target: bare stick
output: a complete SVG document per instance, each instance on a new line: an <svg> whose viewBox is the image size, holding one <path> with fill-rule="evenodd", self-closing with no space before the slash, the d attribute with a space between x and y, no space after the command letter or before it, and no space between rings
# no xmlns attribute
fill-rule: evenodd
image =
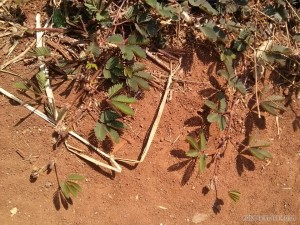
<svg viewBox="0 0 300 225"><path fill-rule="evenodd" d="M150 52L149 52L147 48L146 51L145 50L147 56L153 60L161 66L168 71L170 71L170 68L163 62L156 57Z"/></svg>
<svg viewBox="0 0 300 225"><path fill-rule="evenodd" d="M254 66L255 82L255 89L256 101L258 112L258 117L261 118L260 109L259 103L258 92L258 82L257 67L257 60L256 56L257 57L256 51L254 48Z"/></svg>

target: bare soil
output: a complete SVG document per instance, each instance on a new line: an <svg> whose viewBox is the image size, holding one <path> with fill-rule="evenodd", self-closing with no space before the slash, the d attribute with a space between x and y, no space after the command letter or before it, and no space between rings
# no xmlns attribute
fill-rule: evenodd
<svg viewBox="0 0 300 225"><path fill-rule="evenodd" d="M300 116L300 99L292 101L293 112L291 108L279 116L279 129L276 125L276 118L263 112L263 120L258 120L253 114L246 115L250 109L240 102L236 107L231 134L232 141L228 145L225 156L222 160L218 172L217 198L221 208L213 207L216 200L216 192L212 190L207 193L205 187L210 185L214 169L213 163L203 174L198 173L197 165L187 164L181 156L188 148L185 138L188 134L198 132L203 123L201 111L204 101L223 80L213 80L212 76L216 77L214 68L219 61L208 48L202 50L202 56L212 55L209 61L199 54L193 53L190 58L190 72L182 72L176 77L185 81L180 82L174 81L172 85L172 97L167 103L155 137L145 161L137 166L124 164L122 173L116 173L91 165L67 151L64 145L60 145L57 149L53 151L53 127L34 114L4 96L0 95L0 147L1 151L0 164L1 179L0 184L0 224L131 224L171 224L271 224L260 217L251 217L247 215L272 216L287 215L287 221L277 220L275 224L300 224L300 179L299 175L300 149L299 131L293 130L293 121ZM137 159L141 151L146 134L156 113L164 88L166 78L162 77L158 80L158 85L143 93L139 102L133 106L137 116L126 121L129 128L124 134L123 145L116 150L112 149L112 154L125 158ZM55 173L41 175L34 183L29 178L33 165L41 166L55 157L59 176L62 180L71 173L83 174L85 179L81 184L83 190L68 207L54 205L53 198L57 185ZM243 158L238 157L237 144L245 139L245 135L250 134L273 143L269 149L274 158L268 162L260 161L250 156ZM91 132L95 123L93 117L86 113L77 123L75 131L87 139L91 139ZM4 73L0 73L0 87L26 101L26 96L19 93L13 86L13 82L20 81L17 77ZM36 70L37 65L26 65L22 61L5 68L30 79ZM217 148L221 133L213 123L208 130L209 135L208 148L213 150ZM34 39L26 38L17 47L11 56L6 57L2 49L0 53L1 64L21 53ZM241 199L236 203L229 198L227 190L237 190L241 192ZM148 60L148 71L169 75ZM68 100L60 95L64 89L63 85L55 91L58 102L62 104ZM17 150L21 151L31 160L24 160L17 154ZM96 158L102 159L95 153L85 148L86 153ZM16 207L18 212L12 215L11 210ZM78 142L70 140L75 145L82 147ZM92 115L98 114L92 111Z"/></svg>

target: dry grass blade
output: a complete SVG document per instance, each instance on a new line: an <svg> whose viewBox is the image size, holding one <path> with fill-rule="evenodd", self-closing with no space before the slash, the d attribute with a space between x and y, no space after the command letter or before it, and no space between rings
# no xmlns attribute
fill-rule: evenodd
<svg viewBox="0 0 300 225"><path fill-rule="evenodd" d="M70 145L66 142L65 141L65 145L68 150L69 151L86 160L98 166L100 166L117 172L121 172L121 168L119 167L120 168L113 167L104 163L101 162L93 158L82 153L79 153L77 150L77 149Z"/></svg>

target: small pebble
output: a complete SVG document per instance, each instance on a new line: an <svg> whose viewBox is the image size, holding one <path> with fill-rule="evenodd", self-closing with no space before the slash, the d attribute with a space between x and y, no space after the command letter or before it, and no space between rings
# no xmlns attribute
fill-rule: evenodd
<svg viewBox="0 0 300 225"><path fill-rule="evenodd" d="M47 181L45 185L46 188L49 188L54 185L52 183Z"/></svg>

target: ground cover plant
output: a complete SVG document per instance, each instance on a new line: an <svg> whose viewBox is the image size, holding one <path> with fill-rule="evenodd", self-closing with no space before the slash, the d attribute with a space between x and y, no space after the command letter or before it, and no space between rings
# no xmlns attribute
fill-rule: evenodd
<svg viewBox="0 0 300 225"><path fill-rule="evenodd" d="M57 141L56 146L66 141L69 132L83 114L82 107L88 112L90 106L98 113L92 133L107 153L111 146L119 142L127 127L125 122L128 117L139 117L132 108L132 104L139 104L139 95L154 86L154 75L147 71L146 62L149 58L174 75L172 68L177 64L188 70L192 62L188 56L203 43L214 50L220 61L216 63L217 73L208 74L221 83L199 108L202 120L201 131L193 132L186 137L189 147L182 158L188 158L185 164L192 170L198 165L200 172L205 174L209 164L214 166L212 185L207 189L216 191L216 200L213 207L214 212L219 213L223 200L217 194L218 184L218 169L230 142L237 146L237 154L236 161L247 158L255 157L260 160L272 160L272 151L265 149L271 144L254 136L246 130L244 142L236 144L232 134L233 122L241 117L245 120L250 117L262 118L266 113L276 117L291 107L292 100L299 98L299 52L300 32L299 3L292 0L280 0L269 2L234 0L204 1L206 0L167 1L147 0L133 1L129 0L119 1L104 0L68 1L50 1L47 10L50 26L31 28L21 26L21 22L17 22L19 33L8 33L15 40L40 32L51 34L44 39L45 45L34 47L35 42L22 57L28 63L38 62L44 67L30 79L21 79L13 84L22 94L27 96L29 103L44 106L45 112L54 124ZM58 197L65 208L70 204L71 195L75 197L81 189L77 181L83 179L82 175L72 174L63 181L58 181L58 189L55 195L56 202ZM60 79L62 84L67 84L65 96L75 90L76 96L65 106L57 106L49 94L49 79ZM219 129L219 147L212 150L208 140L212 139L208 130L215 122ZM40 173L57 166L53 160L51 165L33 170L31 177L36 179ZM233 201L238 201L242 193L230 186L228 194ZM14 4L4 5L8 12L21 8L27 1L21 1ZM237 115L235 111L238 104L244 104L248 111L247 115ZM110 156L105 155L113 165L117 160L128 163L139 163L139 160L114 159ZM169 65L153 55L156 51L170 61ZM1 64L1 71L9 73L5 69L12 61ZM295 116L294 128L299 130L299 117ZM185 175L182 184L186 184L191 175ZM180 42L180 36L187 39L185 43ZM184 49L185 44L190 47ZM174 43L180 46L175 48Z"/></svg>

